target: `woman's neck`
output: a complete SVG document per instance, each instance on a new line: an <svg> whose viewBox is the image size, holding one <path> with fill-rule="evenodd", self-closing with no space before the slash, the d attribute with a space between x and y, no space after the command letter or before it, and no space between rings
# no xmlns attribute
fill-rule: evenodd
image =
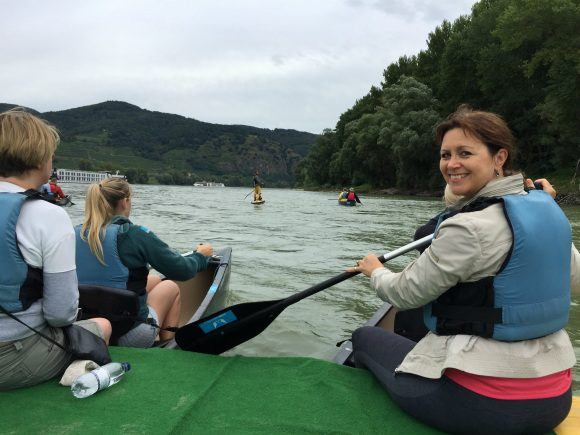
<svg viewBox="0 0 580 435"><path fill-rule="evenodd" d="M14 184L26 190L31 189L39 189L42 184L34 175L20 175L22 176L0 177L0 181L2 181Z"/></svg>

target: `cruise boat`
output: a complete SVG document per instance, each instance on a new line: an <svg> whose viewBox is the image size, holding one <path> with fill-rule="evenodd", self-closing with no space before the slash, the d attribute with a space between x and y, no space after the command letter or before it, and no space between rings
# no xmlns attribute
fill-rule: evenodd
<svg viewBox="0 0 580 435"><path fill-rule="evenodd" d="M192 185L195 187L225 187L225 184L220 182L209 182L204 181L200 182L196 182Z"/></svg>
<svg viewBox="0 0 580 435"><path fill-rule="evenodd" d="M93 171L88 171L73 169L58 169L55 171L59 182L64 182L87 184L98 182L104 179L113 177L120 178L126 178L124 174L119 174L119 170L114 174L110 172L104 171L95 172Z"/></svg>

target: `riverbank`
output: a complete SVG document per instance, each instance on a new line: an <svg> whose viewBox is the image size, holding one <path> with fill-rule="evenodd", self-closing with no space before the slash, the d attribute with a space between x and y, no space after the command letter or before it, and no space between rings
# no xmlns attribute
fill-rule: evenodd
<svg viewBox="0 0 580 435"><path fill-rule="evenodd" d="M571 176L569 171L559 171L546 174L545 178L551 182L557 192L556 200L558 204L569 205L580 205L580 179L575 174ZM387 188L377 188L367 184L353 186L357 194L363 194L369 196L405 196L425 198L442 198L444 192L443 187L437 190L409 189L393 187ZM302 189L309 191L325 191L340 192L341 186L334 187L326 186L322 187L318 186L306 186Z"/></svg>

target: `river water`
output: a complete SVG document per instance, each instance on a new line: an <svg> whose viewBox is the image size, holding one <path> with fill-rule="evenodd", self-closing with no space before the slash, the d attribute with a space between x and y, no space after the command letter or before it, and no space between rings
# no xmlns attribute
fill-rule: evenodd
<svg viewBox="0 0 580 435"><path fill-rule="evenodd" d="M362 197L363 206L354 207L338 207L335 193L280 189L266 189L264 193L265 205L250 205L251 195L244 199L250 188L197 188L186 186L161 186L135 185L131 221L148 227L173 248L181 252L193 249L200 242L210 242L216 247L232 246L233 250L229 304L278 299L300 291L340 273L368 252L384 253L411 242L415 229L444 208L440 200L411 197ZM259 336L228 353L251 356L307 356L330 359L336 351L336 343L350 337L350 333L364 322L381 304L365 277L355 277L290 306ZM65 192L73 195L74 206L66 209L75 225L82 221L84 210L84 196L88 185L62 184ZM580 361L580 296L574 296L568 328L577 356ZM580 206L570 206L563 209L572 223L574 243L580 248ZM391 269L401 270L416 254L407 254L389 262ZM576 364L574 375L574 387L576 394L580 393L580 364Z"/></svg>

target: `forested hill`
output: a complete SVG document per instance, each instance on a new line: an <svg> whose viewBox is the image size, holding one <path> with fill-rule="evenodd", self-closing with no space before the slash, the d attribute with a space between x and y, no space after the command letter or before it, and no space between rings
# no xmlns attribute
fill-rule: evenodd
<svg viewBox="0 0 580 435"><path fill-rule="evenodd" d="M580 22L580 2L576 0L482 0L474 4L471 14L459 18L453 22L445 21L428 35L426 49L418 53L403 56L385 68L381 87L373 87L350 108L341 115L334 129L325 130L302 165L299 181L305 186L331 186L366 185L370 188L397 188L404 191L442 189L443 182L438 170L438 151L434 143L434 127L461 104L497 113L504 117L518 140L518 152L516 163L532 177L550 176L558 187L577 191L580 174L580 34L577 27Z"/></svg>
<svg viewBox="0 0 580 435"><path fill-rule="evenodd" d="M260 169L268 185L288 186L294 183L295 169L315 142L317 135L286 129L276 129L272 130L240 125L224 125L207 123L177 115L146 110L124 102L111 101L67 110L41 113L29 109L56 126L60 130L62 142L56 152L55 167L101 170L118 170L129 175L136 182L159 182L169 184L190 184L195 181L221 181L229 185L249 185L254 169ZM15 104L0 104L0 112L12 108Z"/></svg>

